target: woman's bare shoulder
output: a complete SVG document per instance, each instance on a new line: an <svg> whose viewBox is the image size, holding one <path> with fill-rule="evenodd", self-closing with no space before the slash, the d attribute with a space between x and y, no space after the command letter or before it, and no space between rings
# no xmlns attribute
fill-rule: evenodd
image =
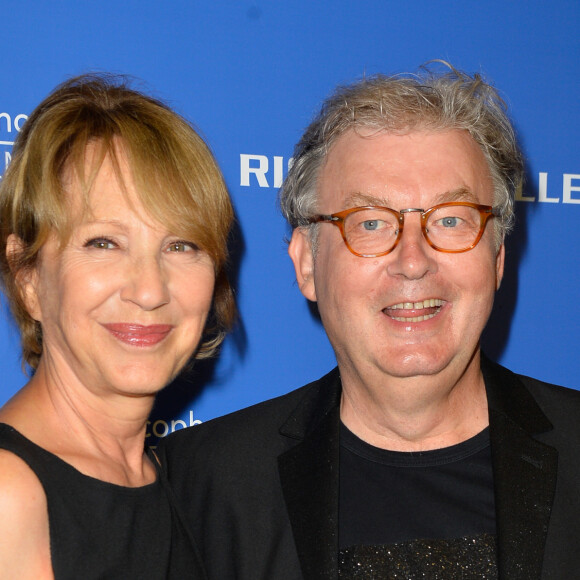
<svg viewBox="0 0 580 580"><path fill-rule="evenodd" d="M0 449L0 519L0 578L38 579L53 578L50 555L50 541L48 515L46 497L42 485L32 470L21 458L9 451Z"/></svg>

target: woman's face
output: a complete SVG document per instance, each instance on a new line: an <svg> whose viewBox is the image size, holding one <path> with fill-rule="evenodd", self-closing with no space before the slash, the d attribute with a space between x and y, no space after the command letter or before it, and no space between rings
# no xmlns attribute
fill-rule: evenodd
<svg viewBox="0 0 580 580"><path fill-rule="evenodd" d="M65 177L65 188L69 195L74 228L67 245L61 249L56 235L48 240L41 250L38 265L24 287L28 311L41 324L43 335L43 352L39 368L64 386L79 385L98 395L123 394L148 396L163 388L184 366L198 345L211 305L215 279L213 261L197 248L194 240L182 239L145 214L124 156L119 152L120 172L126 189L124 194L109 158L105 158L90 192L90 212L83 212L80 186L72 170ZM90 147L86 154L90 162Z"/></svg>

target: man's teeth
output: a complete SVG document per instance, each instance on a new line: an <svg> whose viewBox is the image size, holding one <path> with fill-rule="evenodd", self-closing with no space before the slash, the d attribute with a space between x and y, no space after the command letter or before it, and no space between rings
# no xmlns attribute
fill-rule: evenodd
<svg viewBox="0 0 580 580"><path fill-rule="evenodd" d="M440 308L443 304L443 300L437 299L428 299L418 302L409 302L399 303L391 306L386 309L390 314L389 315L395 320L405 322L420 322L431 319L439 313ZM390 312L391 311L399 309L404 310L418 310L426 308L437 308L436 312L431 312L427 314L413 317L405 317L393 316Z"/></svg>
<svg viewBox="0 0 580 580"><path fill-rule="evenodd" d="M412 310L413 309L419 309L433 307L440 307L443 303L443 301L439 299L427 299L420 302L408 302L396 304L388 307L389 310L400 309Z"/></svg>
<svg viewBox="0 0 580 580"><path fill-rule="evenodd" d="M392 319L397 321L408 322L420 322L431 319L432 318L438 313L438 311L434 313L422 316L412 317L403 317L391 316Z"/></svg>

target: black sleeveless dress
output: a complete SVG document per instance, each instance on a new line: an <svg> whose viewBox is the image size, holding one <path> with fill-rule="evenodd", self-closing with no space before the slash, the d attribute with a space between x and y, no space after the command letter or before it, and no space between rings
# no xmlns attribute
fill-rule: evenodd
<svg viewBox="0 0 580 580"><path fill-rule="evenodd" d="M64 461L33 443L10 426L0 423L0 448L8 450L24 460L35 473L43 486L47 498L52 566L56 580L84 580L199 579L206 579L199 555L176 509L172 494L154 456L152 460L157 470L157 481L144 487L132 488L109 483L84 475Z"/></svg>

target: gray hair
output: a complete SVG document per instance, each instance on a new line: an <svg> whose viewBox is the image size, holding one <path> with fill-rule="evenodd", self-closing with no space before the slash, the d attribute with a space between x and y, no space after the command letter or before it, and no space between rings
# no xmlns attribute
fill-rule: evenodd
<svg viewBox="0 0 580 580"><path fill-rule="evenodd" d="M471 76L442 61L432 61L444 64L448 68L443 73L434 71L428 66L422 66L417 74L375 75L350 85L340 87L324 102L320 112L310 124L295 148L292 165L280 191L279 200L282 212L292 228L307 226L309 217L316 213L318 197L317 186L318 174L334 142L350 129L368 128L398 134L404 134L418 130L438 131L459 129L467 131L480 147L487 161L494 187L494 204L499 210L499 216L495 223L496 242L498 246L513 227L515 194L523 180L523 157L517 142L514 129L507 113L507 107L497 90L477 74Z"/></svg>

